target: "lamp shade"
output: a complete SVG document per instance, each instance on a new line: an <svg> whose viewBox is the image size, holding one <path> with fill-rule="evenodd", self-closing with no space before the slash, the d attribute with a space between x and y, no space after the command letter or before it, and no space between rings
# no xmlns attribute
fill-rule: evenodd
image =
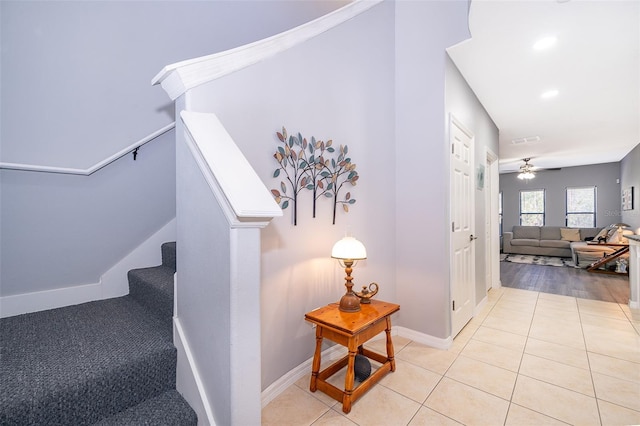
<svg viewBox="0 0 640 426"><path fill-rule="evenodd" d="M349 237L347 236L335 243L332 249L331 257L338 259L348 259L355 260L366 259L367 256L365 247L361 242L353 237Z"/></svg>
<svg viewBox="0 0 640 426"><path fill-rule="evenodd" d="M611 228L626 228L631 226L625 223L616 223L611 225Z"/></svg>

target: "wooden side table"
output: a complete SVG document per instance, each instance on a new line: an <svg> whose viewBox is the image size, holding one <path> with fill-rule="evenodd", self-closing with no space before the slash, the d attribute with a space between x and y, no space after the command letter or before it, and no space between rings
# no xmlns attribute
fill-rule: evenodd
<svg viewBox="0 0 640 426"><path fill-rule="evenodd" d="M331 304L305 314L305 319L316 325L316 346L313 360L310 387L311 393L320 390L334 399L343 404L343 412L349 413L353 402L360 397L386 374L390 371L395 371L394 351L391 336L391 315L400 309L399 305L376 300L372 300L370 304L361 304L361 311L353 313L340 312L337 303ZM322 341L324 337L348 348L348 354L320 372ZM355 356L358 353L383 364L354 390L354 370ZM384 330L386 334L386 356L377 353L364 348L363 344ZM344 391L325 381L340 370L347 365Z"/></svg>

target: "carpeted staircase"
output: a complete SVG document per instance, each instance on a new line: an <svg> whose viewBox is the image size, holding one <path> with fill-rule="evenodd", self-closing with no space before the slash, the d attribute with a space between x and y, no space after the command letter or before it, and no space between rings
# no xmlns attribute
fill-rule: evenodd
<svg viewBox="0 0 640 426"><path fill-rule="evenodd" d="M0 425L181 425L197 425L197 415L176 390L176 349L172 343L173 277L176 266L176 243L164 243L162 247L162 265L129 271L130 295L122 297L0 319Z"/></svg>

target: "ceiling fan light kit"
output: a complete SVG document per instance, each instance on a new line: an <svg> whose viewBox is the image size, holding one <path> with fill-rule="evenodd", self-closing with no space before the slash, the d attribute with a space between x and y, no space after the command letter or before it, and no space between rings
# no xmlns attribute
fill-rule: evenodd
<svg viewBox="0 0 640 426"><path fill-rule="evenodd" d="M535 177L535 173L533 170L533 165L529 165L530 158L526 158L522 160L526 163L520 167L520 171L517 177L522 180L529 180L534 178Z"/></svg>

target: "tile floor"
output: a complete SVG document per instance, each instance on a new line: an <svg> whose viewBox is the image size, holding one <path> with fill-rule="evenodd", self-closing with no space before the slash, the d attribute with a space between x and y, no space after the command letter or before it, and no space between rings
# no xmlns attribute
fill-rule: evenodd
<svg viewBox="0 0 640 426"><path fill-rule="evenodd" d="M308 375L288 388L262 410L262 425L362 425L559 425L621 425L640 424L640 320L632 317L627 305L507 288L500 288L489 293L489 300L482 311L459 333L449 351L438 350L398 336L394 337L397 368L355 402L349 415L342 414L341 405L320 392L310 393ZM329 379L336 387L343 387L344 371ZM366 345L384 354L384 343L380 340Z"/></svg>

